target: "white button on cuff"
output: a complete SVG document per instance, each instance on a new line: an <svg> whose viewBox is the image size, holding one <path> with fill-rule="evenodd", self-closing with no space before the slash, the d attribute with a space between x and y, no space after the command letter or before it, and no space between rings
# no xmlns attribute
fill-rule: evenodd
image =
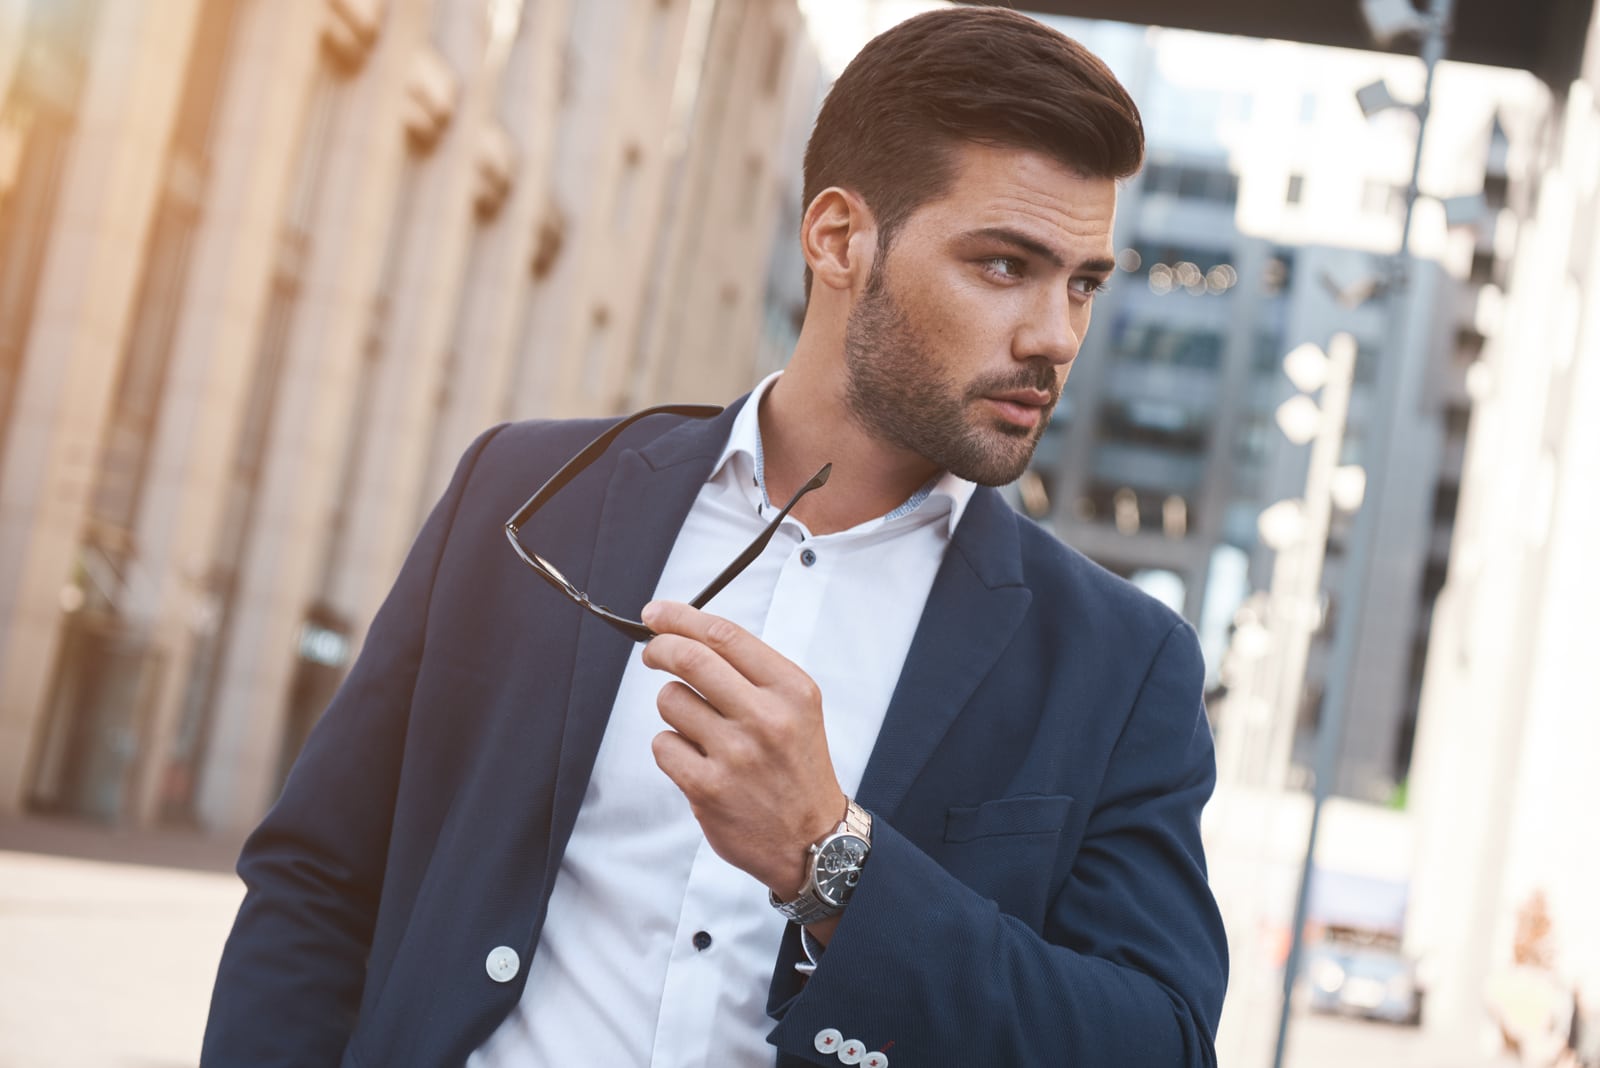
<svg viewBox="0 0 1600 1068"><path fill-rule="evenodd" d="M888 1068L889 1060L885 1053L875 1051L866 1055L861 1062L862 1068Z"/></svg>
<svg viewBox="0 0 1600 1068"><path fill-rule="evenodd" d="M518 973L521 962L515 950L507 946L498 946L489 953L485 963L487 973L492 980L499 983L510 982Z"/></svg>
<svg viewBox="0 0 1600 1068"><path fill-rule="evenodd" d="M818 1052L831 1053L838 1051L843 1043L843 1037L841 1032L831 1027L818 1031L814 1039L814 1046Z"/></svg>
<svg viewBox="0 0 1600 1068"><path fill-rule="evenodd" d="M866 1047L860 1040L850 1039L844 1042L838 1053L839 1060L846 1065L855 1065L861 1062L866 1053Z"/></svg>

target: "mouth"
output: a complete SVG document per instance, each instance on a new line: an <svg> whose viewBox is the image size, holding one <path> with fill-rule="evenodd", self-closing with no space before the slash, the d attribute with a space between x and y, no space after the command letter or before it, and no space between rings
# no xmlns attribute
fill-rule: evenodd
<svg viewBox="0 0 1600 1068"><path fill-rule="evenodd" d="M1001 416L1005 422L1023 429L1033 429L1045 418L1053 405L1055 398L1047 391L1024 389L986 395L983 399Z"/></svg>

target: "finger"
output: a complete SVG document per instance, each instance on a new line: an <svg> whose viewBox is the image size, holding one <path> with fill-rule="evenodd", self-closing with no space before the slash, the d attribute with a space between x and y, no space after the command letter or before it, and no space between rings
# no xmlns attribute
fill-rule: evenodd
<svg viewBox="0 0 1600 1068"><path fill-rule="evenodd" d="M698 794L707 759L683 736L673 731L663 731L654 736L651 745L654 758L657 765L683 794L692 801Z"/></svg>
<svg viewBox="0 0 1600 1068"><path fill-rule="evenodd" d="M729 723L712 705L687 685L678 681L673 681L662 688L657 697L657 706L664 722L698 749L703 756L716 740L720 732L727 729Z"/></svg>
<svg viewBox="0 0 1600 1068"><path fill-rule="evenodd" d="M779 686L791 681L796 674L803 674L797 666L753 634L729 620L678 602L654 601L644 607L642 619L657 635L673 634L692 639L714 651L743 677L757 686Z"/></svg>
<svg viewBox="0 0 1600 1068"><path fill-rule="evenodd" d="M645 666L672 674L691 687L721 715L734 719L742 718L759 698L758 688L740 674L716 652L702 643L676 634L658 634L646 644L642 657Z"/></svg>

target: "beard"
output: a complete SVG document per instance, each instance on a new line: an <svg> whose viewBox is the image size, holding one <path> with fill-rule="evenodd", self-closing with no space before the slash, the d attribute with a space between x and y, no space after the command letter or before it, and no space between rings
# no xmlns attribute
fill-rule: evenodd
<svg viewBox="0 0 1600 1068"><path fill-rule="evenodd" d="M1041 356L1009 372L984 376L962 385L937 367L926 340L888 289L881 254L847 323L844 342L846 405L853 419L872 436L916 454L956 476L986 486L1000 486L1016 480L1027 467L1048 422L1060 389L1053 363ZM1024 389L1048 391L1053 401L1033 428L1023 428L999 418L975 414L974 406L986 396Z"/></svg>

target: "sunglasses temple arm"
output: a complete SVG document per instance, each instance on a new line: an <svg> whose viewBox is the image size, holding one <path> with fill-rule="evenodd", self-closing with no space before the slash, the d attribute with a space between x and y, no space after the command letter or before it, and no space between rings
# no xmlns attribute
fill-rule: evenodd
<svg viewBox="0 0 1600 1068"><path fill-rule="evenodd" d="M697 419L713 418L722 411L721 407L700 405L661 405L640 411L617 422L589 444L576 456L565 464L514 514L507 524L508 536L514 539L521 526L543 501L551 497L593 462L628 427L642 419L657 414L672 414Z"/></svg>
<svg viewBox="0 0 1600 1068"><path fill-rule="evenodd" d="M767 526L758 538L727 567L721 572L688 604L699 610L754 561L770 542L780 524L803 496L826 483L831 467L829 463L815 476L798 490Z"/></svg>
<svg viewBox="0 0 1600 1068"><path fill-rule="evenodd" d="M761 553L769 543L784 513L780 514L746 550L720 573L698 594L689 603L692 608L701 609L718 593L723 589Z"/></svg>

